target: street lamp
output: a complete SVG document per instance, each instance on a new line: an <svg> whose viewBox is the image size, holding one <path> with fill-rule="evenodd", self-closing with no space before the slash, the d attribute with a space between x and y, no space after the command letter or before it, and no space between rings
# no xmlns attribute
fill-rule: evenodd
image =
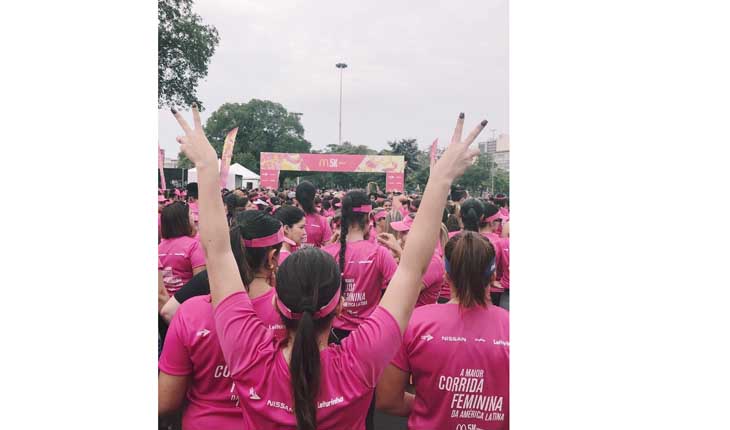
<svg viewBox="0 0 730 430"><path fill-rule="evenodd" d="M337 63L336 68L340 69L340 90L339 113L339 144L341 145L342 141L341 136L341 128L342 106L342 75L343 69L348 68L347 64L343 63Z"/></svg>

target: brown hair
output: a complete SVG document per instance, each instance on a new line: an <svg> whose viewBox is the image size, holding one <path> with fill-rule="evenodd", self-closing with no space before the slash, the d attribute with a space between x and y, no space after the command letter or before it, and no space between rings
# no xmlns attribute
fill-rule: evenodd
<svg viewBox="0 0 730 430"><path fill-rule="evenodd" d="M161 212L161 234L162 238L169 239L185 236L193 236L193 231L192 227L190 224L190 218L189 207L185 202L176 201L164 207Z"/></svg>
<svg viewBox="0 0 730 430"><path fill-rule="evenodd" d="M470 231L464 231L452 237L445 246L444 255L449 267L448 273L461 306L465 308L476 306L486 306L488 302L487 293L487 287L491 280L490 267L495 257L495 250L489 241L480 234Z"/></svg>

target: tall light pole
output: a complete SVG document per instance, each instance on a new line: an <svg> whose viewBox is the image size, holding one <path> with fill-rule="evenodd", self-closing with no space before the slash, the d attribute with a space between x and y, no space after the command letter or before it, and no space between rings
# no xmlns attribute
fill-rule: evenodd
<svg viewBox="0 0 730 430"><path fill-rule="evenodd" d="M343 63L337 63L336 66L340 71L340 88L339 111L339 145L343 144L342 143L341 134L341 128L342 122L341 124L342 110L342 73L344 69L348 67L347 64Z"/></svg>

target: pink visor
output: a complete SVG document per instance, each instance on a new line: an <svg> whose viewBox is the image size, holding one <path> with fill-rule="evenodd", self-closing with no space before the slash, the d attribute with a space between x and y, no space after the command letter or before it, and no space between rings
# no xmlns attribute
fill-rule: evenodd
<svg viewBox="0 0 730 430"><path fill-rule="evenodd" d="M161 203L166 201L167 200L164 196L160 195L159 197L158 195L158 203Z"/></svg>
<svg viewBox="0 0 730 430"><path fill-rule="evenodd" d="M372 210L372 206L370 205L360 205L362 206L354 207L352 209L353 212L364 213L370 213Z"/></svg>
<svg viewBox="0 0 730 430"><path fill-rule="evenodd" d="M383 210L375 214L373 217L374 220L377 221L386 217L387 215L387 211Z"/></svg>
<svg viewBox="0 0 730 430"><path fill-rule="evenodd" d="M244 239L243 241L245 246L252 248L260 248L272 246L282 242L285 240L285 234L284 236L283 225L276 233L271 235L259 238L249 239L251 240Z"/></svg>
<svg viewBox="0 0 730 430"><path fill-rule="evenodd" d="M485 218L485 221L490 222L492 222L503 218L503 214L502 214L499 212L498 212L493 215L489 217Z"/></svg>
<svg viewBox="0 0 730 430"><path fill-rule="evenodd" d="M410 230L413 223L414 219L409 216L407 216L401 221L399 221L391 223L390 225L393 229L394 230L401 232Z"/></svg>
<svg viewBox="0 0 730 430"><path fill-rule="evenodd" d="M324 306L317 311L312 315L313 319L319 319L330 314L336 307L339 302L340 297L341 293L340 289L338 288L330 301ZM299 313L293 312L276 296L276 303L277 307L282 314L287 318L291 320L298 320L302 318L303 313Z"/></svg>

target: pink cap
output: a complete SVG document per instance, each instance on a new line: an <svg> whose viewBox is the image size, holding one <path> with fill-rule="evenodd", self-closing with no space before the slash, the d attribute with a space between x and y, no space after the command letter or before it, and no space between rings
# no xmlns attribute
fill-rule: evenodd
<svg viewBox="0 0 730 430"><path fill-rule="evenodd" d="M407 216L401 221L399 221L391 223L390 226L395 230L401 232L410 230L414 220L415 219L409 216Z"/></svg>

